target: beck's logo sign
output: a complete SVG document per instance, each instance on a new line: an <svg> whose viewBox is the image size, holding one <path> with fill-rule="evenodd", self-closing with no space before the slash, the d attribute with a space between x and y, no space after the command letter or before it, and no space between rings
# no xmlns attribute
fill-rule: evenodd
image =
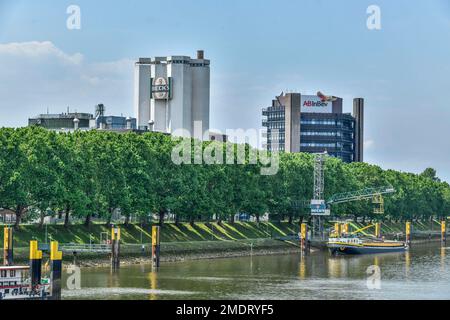
<svg viewBox="0 0 450 320"><path fill-rule="evenodd" d="M151 89L152 91L152 98L156 100L170 99L171 97L171 78L167 79L160 77L153 80Z"/></svg>

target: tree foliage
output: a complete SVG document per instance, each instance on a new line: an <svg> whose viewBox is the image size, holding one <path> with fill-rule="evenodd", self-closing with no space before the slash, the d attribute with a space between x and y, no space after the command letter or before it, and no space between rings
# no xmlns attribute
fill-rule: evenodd
<svg viewBox="0 0 450 320"><path fill-rule="evenodd" d="M144 221L153 214L159 215L161 224L169 213L174 215L177 221L233 220L236 213L246 213L258 219L267 212L272 219L293 221L310 217L308 207L292 205L296 201L306 202L312 198L313 180L313 156L309 154L281 154L278 174L269 176L261 175L261 165L251 163L248 158L241 164L175 164L171 158L173 147L181 141L160 133L147 133L143 134L94 131L69 133L56 133L36 127L14 129L0 128L0 207L10 209L16 213L18 226L29 211L40 211L40 222L49 213L64 214L65 225L69 228L70 216L84 219L88 225L93 217L99 217L110 223L114 212L118 212L129 221L131 215ZM333 194L371 187L391 185L396 189L396 193L386 198L384 218L397 220L412 219L429 219L446 216L450 210L450 185L438 178L435 170L429 167L421 174L406 173L390 170L383 170L378 166L361 163L346 164L335 158L327 158L325 169L325 198L329 199ZM370 200L333 206L332 215L375 218ZM237 153L236 145L203 142L203 150L226 153L229 147ZM247 154L255 151L248 146L244 146Z"/></svg>

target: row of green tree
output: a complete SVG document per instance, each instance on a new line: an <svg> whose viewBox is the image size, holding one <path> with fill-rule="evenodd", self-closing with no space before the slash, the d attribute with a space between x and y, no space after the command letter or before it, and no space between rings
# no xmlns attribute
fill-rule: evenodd
<svg viewBox="0 0 450 320"><path fill-rule="evenodd" d="M32 212L39 212L41 222L49 212L64 215L66 227L70 222L69 217L82 218L88 226L93 217L100 217L110 224L113 213L118 210L128 221L131 215L140 217L143 221L156 214L162 223L169 213L175 215L177 221L233 220L237 213L245 213L258 219L267 212L272 219L290 221L308 219L310 215L307 206L293 204L311 199L313 190L313 156L309 154L280 154L279 172L275 175L261 175L261 166L247 162L243 164L191 165L175 165L171 158L172 150L179 142L164 134L152 133L141 134L129 133L124 134L96 131L68 133L58 133L34 127L16 129L0 128L0 207L16 212L16 227ZM333 194L371 187L392 185L397 191L386 198L384 219L402 220L407 219L428 219L446 216L450 211L450 185L437 179L434 169L427 169L420 175L389 170L383 170L377 166L361 163L346 164L335 158L327 158L325 166L325 198L329 199ZM372 201L361 201L332 206L332 215L370 218L380 218L374 214ZM211 142L204 142L202 147L207 147ZM255 150L245 146L248 153ZM229 145L236 151L236 145Z"/></svg>

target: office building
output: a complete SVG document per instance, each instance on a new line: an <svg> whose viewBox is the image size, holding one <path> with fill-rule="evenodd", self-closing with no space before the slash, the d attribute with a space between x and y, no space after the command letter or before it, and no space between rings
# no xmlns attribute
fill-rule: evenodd
<svg viewBox="0 0 450 320"><path fill-rule="evenodd" d="M329 155L339 158L346 162L363 162L364 111L364 100L360 98L354 99L354 114L343 113L343 99L338 97L327 97L320 94L316 95L303 95L299 93L284 93L274 99L271 106L263 109L263 126L267 128L267 142L266 146L269 151L297 152L318 153L327 151Z"/></svg>

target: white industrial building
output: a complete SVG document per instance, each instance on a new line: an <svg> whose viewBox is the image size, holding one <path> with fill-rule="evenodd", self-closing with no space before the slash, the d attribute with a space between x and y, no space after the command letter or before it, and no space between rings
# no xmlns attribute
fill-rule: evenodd
<svg viewBox="0 0 450 320"><path fill-rule="evenodd" d="M205 59L203 51L198 51L196 60L186 56L177 56L142 58L135 64L135 98L134 106L138 129L148 130L185 136L190 135L201 140L204 135L208 136L210 121L210 61ZM185 129L185 134L179 134L179 129ZM194 130L194 123L197 128Z"/></svg>

